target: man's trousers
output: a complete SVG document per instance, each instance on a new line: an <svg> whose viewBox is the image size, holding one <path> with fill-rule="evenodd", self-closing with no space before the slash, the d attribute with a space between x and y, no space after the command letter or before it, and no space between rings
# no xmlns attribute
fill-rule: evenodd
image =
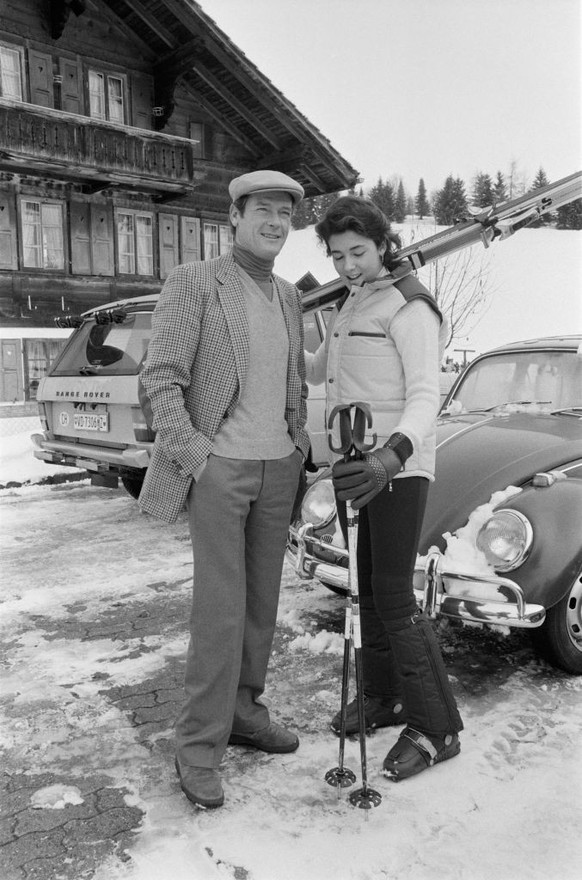
<svg viewBox="0 0 582 880"><path fill-rule="evenodd" d="M250 733L267 727L270 722L268 710L261 701L276 621L281 576L288 528L301 468L301 455L296 451L286 458L269 461L242 460L211 456L188 498L189 521L194 560L193 597L185 679L185 702L176 727L176 746L181 765L217 768L224 754L231 732L239 734Z"/></svg>

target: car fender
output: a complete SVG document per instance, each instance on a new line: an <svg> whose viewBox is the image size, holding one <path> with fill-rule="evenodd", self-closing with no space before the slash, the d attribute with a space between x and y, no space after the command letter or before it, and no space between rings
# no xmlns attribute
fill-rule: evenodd
<svg viewBox="0 0 582 880"><path fill-rule="evenodd" d="M498 509L515 509L527 517L531 524L534 532L532 548L525 562L517 570L504 574L520 585L528 602L540 604L547 608L552 607L571 589L572 583L582 569L582 479L565 478L547 486L530 486L501 505Z"/></svg>

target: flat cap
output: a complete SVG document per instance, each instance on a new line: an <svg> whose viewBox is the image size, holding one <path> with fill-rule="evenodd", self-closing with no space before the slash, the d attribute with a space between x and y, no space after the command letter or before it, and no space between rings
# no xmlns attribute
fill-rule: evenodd
<svg viewBox="0 0 582 880"><path fill-rule="evenodd" d="M232 180L229 185L229 194L233 203L243 196L271 191L288 193L296 206L304 196L304 190L302 186L284 173L273 170L260 170L244 174Z"/></svg>

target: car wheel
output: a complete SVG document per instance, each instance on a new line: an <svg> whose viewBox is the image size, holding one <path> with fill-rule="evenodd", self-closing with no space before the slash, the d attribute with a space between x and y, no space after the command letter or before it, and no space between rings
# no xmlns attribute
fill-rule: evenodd
<svg viewBox="0 0 582 880"><path fill-rule="evenodd" d="M575 579L569 592L554 606L548 610L544 624L537 630L531 631L535 642L541 654L554 665L572 674L582 674L582 570Z"/></svg>
<svg viewBox="0 0 582 880"><path fill-rule="evenodd" d="M145 470L142 472L137 471L127 472L122 472L120 475L121 481L124 487L127 491L134 499L138 499L142 488L145 475Z"/></svg>

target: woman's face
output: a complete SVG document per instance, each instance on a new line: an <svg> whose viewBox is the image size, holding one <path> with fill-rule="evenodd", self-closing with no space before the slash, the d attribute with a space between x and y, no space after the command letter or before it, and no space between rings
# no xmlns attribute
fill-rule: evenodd
<svg viewBox="0 0 582 880"><path fill-rule="evenodd" d="M360 235L352 231L347 231L343 233L330 235L328 246L336 270L349 286L354 285L361 286L377 278L382 267L382 258L385 251L385 245L378 247L372 239Z"/></svg>

